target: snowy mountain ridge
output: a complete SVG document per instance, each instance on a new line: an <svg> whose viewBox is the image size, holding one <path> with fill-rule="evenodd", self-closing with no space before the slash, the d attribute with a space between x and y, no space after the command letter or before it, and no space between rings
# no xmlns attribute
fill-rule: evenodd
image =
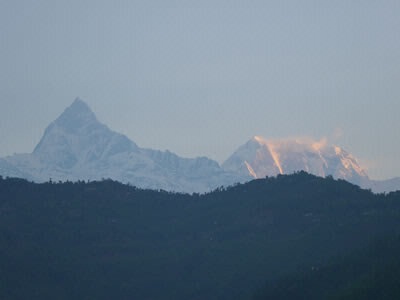
<svg viewBox="0 0 400 300"><path fill-rule="evenodd" d="M330 145L324 140L317 141L307 138L268 140L259 136L255 136L239 148L221 165L207 157L183 158L169 151L163 151L141 148L124 135L113 131L99 121L84 101L77 98L61 115L46 128L44 134L32 153L18 154L0 159L0 175L25 178L37 182L44 182L50 179L58 181L97 180L108 178L143 188L160 189L181 192L207 192L218 187L231 185L238 182L244 182L252 179L291 173L302 170L320 176L331 175L379 192L400 189L400 178L383 181L371 181L353 156L337 146Z"/></svg>
<svg viewBox="0 0 400 300"><path fill-rule="evenodd" d="M228 185L240 180L237 175L222 170L218 163L205 157L195 158L182 158L171 152L140 148L132 141L125 136L111 130L105 125L99 122L88 106L81 99L76 99L58 118L47 127L42 138L31 154L19 154L5 158L0 163L0 172L4 175L19 175L40 182L46 181L50 179L58 181L73 180L100 180L104 178L109 178L144 188L161 189L183 192L205 192L216 188L221 185Z"/></svg>
<svg viewBox="0 0 400 300"><path fill-rule="evenodd" d="M324 177L328 175L347 180L351 182L359 184L369 178L366 173L360 166L355 158L338 146L330 145L324 140L319 141L315 141L309 138L284 139L274 140L267 140L259 136L255 136L245 144L238 148L222 165L223 169L242 174L247 174L255 178L262 178L266 176L275 176L279 174L288 174L303 170L312 174Z"/></svg>

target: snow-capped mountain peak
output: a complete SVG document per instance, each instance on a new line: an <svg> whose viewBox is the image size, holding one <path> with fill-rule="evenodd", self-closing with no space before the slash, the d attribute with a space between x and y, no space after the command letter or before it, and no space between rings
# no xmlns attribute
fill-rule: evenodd
<svg viewBox="0 0 400 300"><path fill-rule="evenodd" d="M62 169L70 169L78 165L104 158L117 152L132 151L138 147L125 136L112 131L106 126L98 121L95 115L84 101L77 98L58 118L47 127L43 136L39 143L33 151L33 155L47 165L55 165Z"/></svg>
<svg viewBox="0 0 400 300"><path fill-rule="evenodd" d="M260 136L255 136L243 145L229 158L222 165L224 169L245 174L254 178L261 178L267 176L274 176L278 174L289 174L294 172L303 170L316 175L322 176L333 175L334 177L341 178L355 182L359 182L367 176L365 172L355 158L339 147L334 145L329 145L326 139L316 140L309 138L293 138L268 140Z"/></svg>
<svg viewBox="0 0 400 300"><path fill-rule="evenodd" d="M96 116L85 102L79 98L76 98L72 104L67 108L64 111L55 121L54 123L63 128L72 132L75 132L79 130L84 126L87 126L93 124L98 123Z"/></svg>
<svg viewBox="0 0 400 300"><path fill-rule="evenodd" d="M217 162L206 157L190 158L183 158L171 152L140 148L129 138L112 130L97 120L96 116L85 102L77 98L58 118L47 127L40 141L32 153L18 154L0 159L0 175L20 177L39 182L54 180L98 180L104 178L109 178L140 187L185 192L206 192L218 187L259 178L281 174L288 174L302 170L320 176L332 175L380 192L397 189L400 185L400 179L389 181L371 181L364 170L353 156L338 146L330 145L326 139L316 140L309 138L266 139L260 136L255 136L241 146L220 166Z"/></svg>
<svg viewBox="0 0 400 300"><path fill-rule="evenodd" d="M104 178L109 178L140 187L190 192L204 192L223 185L227 185L241 181L237 175L223 170L218 163L205 157L197 158L183 158L171 152L140 148L127 137L111 130L105 125L99 122L94 114L85 102L77 98L58 118L47 127L42 138L31 154L15 155L0 161L0 174L23 174L23 177L37 181L56 180L96 180Z"/></svg>

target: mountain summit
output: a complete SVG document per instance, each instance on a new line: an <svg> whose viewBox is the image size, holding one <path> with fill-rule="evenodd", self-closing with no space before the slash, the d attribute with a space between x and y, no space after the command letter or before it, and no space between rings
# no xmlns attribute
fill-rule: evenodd
<svg viewBox="0 0 400 300"><path fill-rule="evenodd" d="M0 159L0 175L21 177L38 182L53 180L98 180L109 178L143 188L160 189L179 192L206 192L216 188L267 176L274 176L280 174L289 174L301 170L323 177L331 175L379 192L395 190L400 188L400 178L383 181L371 181L353 156L338 146L330 145L324 140L318 141L308 138L269 140L259 136L255 136L239 148L220 166L217 162L206 157L183 158L169 151L161 151L142 148L127 137L110 129L99 121L86 103L77 97L71 105L64 110L59 117L46 128L44 134L32 153L18 154Z"/></svg>
<svg viewBox="0 0 400 300"><path fill-rule="evenodd" d="M0 161L0 172L4 175L24 174L24 177L35 181L60 180L99 180L103 178L110 178L125 183L129 183L142 188L162 189L181 192L206 192L223 185L229 185L242 180L237 175L223 170L218 163L205 157L193 158L183 158L169 151L162 151L140 148L126 136L113 131L97 120L96 116L85 102L77 98L60 116L47 127L42 138L31 154L20 154L8 157Z"/></svg>
<svg viewBox="0 0 400 300"><path fill-rule="evenodd" d="M41 140L34 150L33 155L46 165L55 166L61 169L70 169L79 164L84 165L88 163L102 160L117 152L133 151L137 148L136 144L129 140L126 136L113 132L106 126L98 121L95 115L86 103L77 98L58 118L47 127Z"/></svg>
<svg viewBox="0 0 400 300"><path fill-rule="evenodd" d="M56 119L55 123L59 126L64 128L72 132L76 132L78 130L83 126L96 123L98 122L96 117L89 107L84 101L77 97L72 104Z"/></svg>
<svg viewBox="0 0 400 300"><path fill-rule="evenodd" d="M261 178L267 176L275 176L279 174L289 174L302 170L312 174L324 177L328 175L343 179L359 184L368 178L367 174L360 166L355 158L344 150L337 146L333 145L328 145L325 140L317 141L307 138L268 140L259 136L255 136L243 145L221 165L226 170L244 175L246 174L254 178Z"/></svg>

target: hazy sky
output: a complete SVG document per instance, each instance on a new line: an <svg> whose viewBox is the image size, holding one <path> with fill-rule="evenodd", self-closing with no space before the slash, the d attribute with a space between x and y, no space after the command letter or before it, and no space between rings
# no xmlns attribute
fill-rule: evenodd
<svg viewBox="0 0 400 300"><path fill-rule="evenodd" d="M299 136L326 137L359 158L373 179L400 176L400 1L355 1L143 1L82 1L1 0L0 6L0 156L23 152L31 152L48 124L58 116L78 96L88 103L100 120L111 128L128 136L140 146L172 151L186 157L205 155L222 162L239 146L255 135L271 138Z"/></svg>

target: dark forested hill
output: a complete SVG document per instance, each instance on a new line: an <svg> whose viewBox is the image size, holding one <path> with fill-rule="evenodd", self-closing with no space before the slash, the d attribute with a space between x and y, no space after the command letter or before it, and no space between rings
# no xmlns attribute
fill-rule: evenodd
<svg viewBox="0 0 400 300"><path fill-rule="evenodd" d="M336 257L345 257L362 249L378 238L399 236L400 230L400 193L376 195L344 181L317 177L301 172L297 174L257 180L227 188L222 188L205 195L190 195L138 189L109 180L98 182L76 182L35 184L20 179L0 178L0 299L153 299L250 299L258 289L263 296L274 289L261 288L268 282L278 282L280 278L297 278L292 274L307 274L307 270L324 269Z"/></svg>
<svg viewBox="0 0 400 300"><path fill-rule="evenodd" d="M373 300L378 299L387 300L400 299L400 236L388 236L379 238L366 247L345 256L337 257L332 258L330 262L323 266L317 267L305 268L275 280L268 281L265 286L256 293L253 299L256 300L272 299L277 300L296 300L300 299L315 300L323 299L332 300L348 299L355 300Z"/></svg>

